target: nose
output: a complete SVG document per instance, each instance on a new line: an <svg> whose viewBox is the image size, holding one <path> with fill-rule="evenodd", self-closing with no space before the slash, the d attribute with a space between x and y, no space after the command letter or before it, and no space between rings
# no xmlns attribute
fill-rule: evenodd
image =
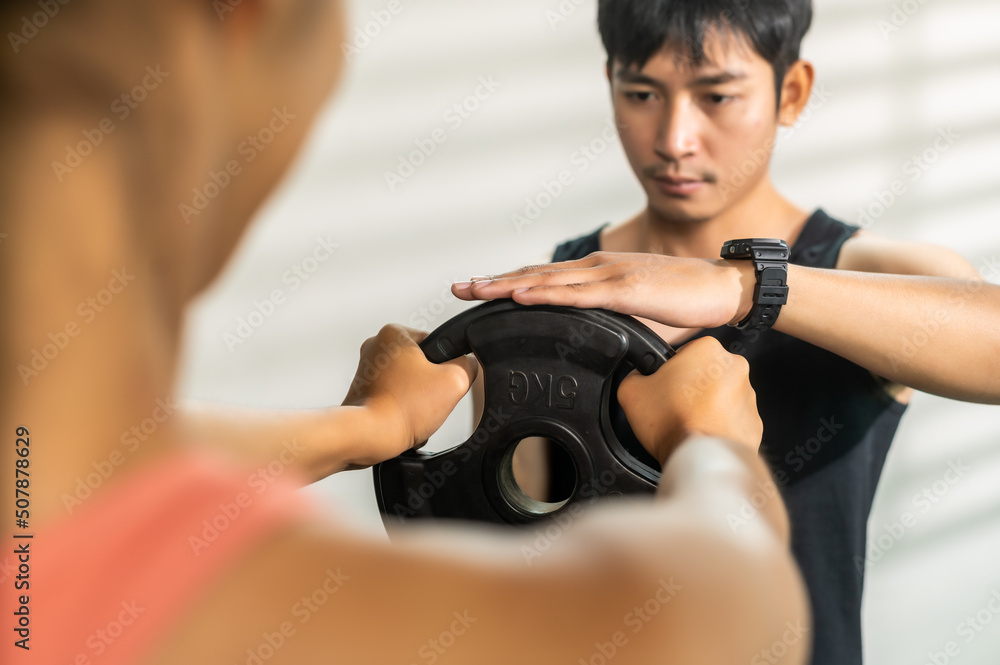
<svg viewBox="0 0 1000 665"><path fill-rule="evenodd" d="M697 109L691 101L683 98L677 98L670 104L665 106L656 141L655 150L660 157L671 162L679 162L685 158L695 155L698 149L699 123Z"/></svg>

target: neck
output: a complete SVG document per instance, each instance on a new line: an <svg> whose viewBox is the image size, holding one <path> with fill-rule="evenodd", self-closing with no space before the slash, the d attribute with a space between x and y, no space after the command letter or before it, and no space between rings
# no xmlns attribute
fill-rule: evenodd
<svg viewBox="0 0 1000 665"><path fill-rule="evenodd" d="M671 219L657 212L650 206L633 220L637 228L640 251L666 254L683 257L716 258L723 243L733 238L750 237L770 237L784 239L791 246L808 215L778 193L769 178L765 178L742 199L712 218L696 221Z"/></svg>
<svg viewBox="0 0 1000 665"><path fill-rule="evenodd" d="M135 215L121 181L127 163L110 139L60 184L51 168L52 157L65 153L65 146L79 140L79 129L72 123L51 122L19 139L22 149L11 152L25 157L16 170L8 164L3 172L7 183L12 184L3 211L7 234L0 246L4 276L0 289L0 302L13 325L6 327L0 348L4 367L0 421L6 441L19 425L31 430L31 511L33 528L79 507L67 498L82 499L127 467L162 447L169 436L170 422L148 426L158 398L166 402L170 392L180 315L176 308L164 305L167 279L151 255L149 238L137 238ZM14 469L14 445L3 445L2 468ZM5 521L12 512L11 498L2 498ZM142 439L134 443L136 426Z"/></svg>

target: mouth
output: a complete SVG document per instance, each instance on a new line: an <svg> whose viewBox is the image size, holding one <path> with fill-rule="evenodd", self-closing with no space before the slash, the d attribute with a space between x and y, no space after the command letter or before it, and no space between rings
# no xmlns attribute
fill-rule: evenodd
<svg viewBox="0 0 1000 665"><path fill-rule="evenodd" d="M654 176L653 179L660 191L671 196L685 197L690 196L698 192L708 184L707 180L702 178L694 178L682 176Z"/></svg>

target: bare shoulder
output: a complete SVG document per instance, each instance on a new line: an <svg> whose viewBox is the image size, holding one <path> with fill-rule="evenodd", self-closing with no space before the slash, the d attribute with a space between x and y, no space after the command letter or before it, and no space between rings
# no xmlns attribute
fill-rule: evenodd
<svg viewBox="0 0 1000 665"><path fill-rule="evenodd" d="M903 275L919 275L963 279L981 280L981 276L967 260L956 252L947 248L931 244L899 240L864 231L860 231L844 243L836 268L843 270Z"/></svg>

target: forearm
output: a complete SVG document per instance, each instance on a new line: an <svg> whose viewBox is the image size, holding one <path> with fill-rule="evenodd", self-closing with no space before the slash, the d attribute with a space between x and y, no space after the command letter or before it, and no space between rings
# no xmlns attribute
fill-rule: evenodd
<svg viewBox="0 0 1000 665"><path fill-rule="evenodd" d="M346 406L312 410L278 410L243 408L203 403L187 403L181 409L182 434L185 444L216 448L243 461L255 464L276 463L310 481L316 481L329 475L358 465L372 437L379 430L367 408Z"/></svg>
<svg viewBox="0 0 1000 665"><path fill-rule="evenodd" d="M789 541L789 524L787 514L769 469L759 456L745 446L724 439L702 436L692 436L673 453L664 467L657 495L663 499L680 501L705 515L707 519L735 530L746 521L746 505L750 505L755 513L780 541L787 548Z"/></svg>
<svg viewBox="0 0 1000 665"><path fill-rule="evenodd" d="M656 500L645 509L600 510L582 522L579 531L552 549L551 575L564 566L560 554L571 563L579 552L591 552L595 570L615 570L610 576L595 572L595 579L625 592L618 607L641 605L657 588L676 587L678 600L662 633L663 642L652 631L634 644L636 662L651 662L667 648L680 661L709 663L750 662L759 641L770 643L791 623L807 625L809 620L804 588L789 549L789 526L783 503L764 463L749 448L721 439L697 436L689 439L675 451L666 464ZM790 647L789 662L800 662L808 648L805 642ZM722 645L711 642L721 625L727 627L731 642ZM612 612L612 625L594 630L598 634L612 634L614 622L626 613ZM747 505L755 512L752 516L746 512Z"/></svg>
<svg viewBox="0 0 1000 665"><path fill-rule="evenodd" d="M654 566L657 557L676 540L678 533L684 533L738 550L750 542L771 551L787 551L789 542L789 523L781 497L767 467L752 450L724 439L695 435L679 446L664 466L661 482L654 501L641 510L617 511L614 505L600 506L587 514L565 544L569 549L586 548L593 542L613 542L620 555L637 559ZM752 515L747 512L747 504L752 508Z"/></svg>
<svg viewBox="0 0 1000 665"><path fill-rule="evenodd" d="M979 281L813 269L790 265L788 274L789 302L783 308L774 328L837 354L888 380L942 396L974 402L1000 403L1000 334L996 333L1000 322L1000 287Z"/></svg>

